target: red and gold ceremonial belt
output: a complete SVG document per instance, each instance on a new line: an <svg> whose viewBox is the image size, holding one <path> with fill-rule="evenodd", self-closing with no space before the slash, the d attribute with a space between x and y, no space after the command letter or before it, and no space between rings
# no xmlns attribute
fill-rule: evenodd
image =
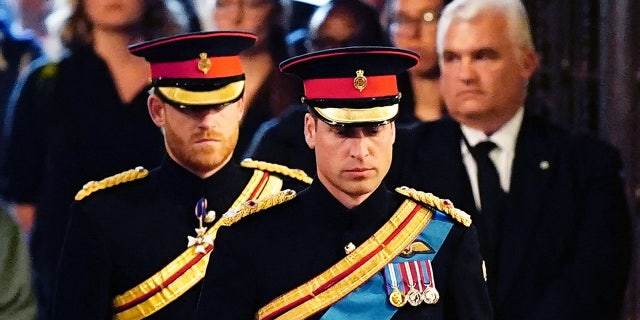
<svg viewBox="0 0 640 320"><path fill-rule="evenodd" d="M176 299L191 288L203 278L209 261L210 254L214 247L209 244L205 249L205 253L199 253L190 247L179 256L161 270L135 287L114 298L113 303L115 312L114 319L123 320L142 319L156 312ZM262 198L276 193L281 190L283 182L280 178L261 170L254 170L253 175L243 191L230 208L235 208L249 200ZM214 238L220 227L227 226L237 221L221 218L206 232Z"/></svg>
<svg viewBox="0 0 640 320"><path fill-rule="evenodd" d="M411 200L407 199L401 205L388 222L379 229L376 233L343 259L315 278L275 299L258 311L257 318L261 320L277 319L302 319L314 314L330 306L344 297L371 278L397 256L422 232L433 216L432 211Z"/></svg>

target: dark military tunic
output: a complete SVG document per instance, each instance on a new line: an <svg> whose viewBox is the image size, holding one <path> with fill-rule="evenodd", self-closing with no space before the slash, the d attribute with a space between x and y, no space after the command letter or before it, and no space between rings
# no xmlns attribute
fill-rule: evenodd
<svg viewBox="0 0 640 320"><path fill-rule="evenodd" d="M217 263L209 265L198 307L197 319L252 319L258 310L275 298L315 277L345 257L345 245L350 242L359 246L382 226L398 208L404 198L381 187L360 205L352 209L347 209L332 196L321 183L315 182L292 200L249 217L227 230L221 230L216 241L216 249L212 257ZM491 315L489 299L481 272L481 261L475 229L455 223L433 262L435 281L441 296L439 302L434 305L406 306L399 309L392 319L490 319ZM310 318L319 319L325 311L324 310ZM379 304L388 303L384 294Z"/></svg>
<svg viewBox="0 0 640 320"><path fill-rule="evenodd" d="M216 210L218 218L228 209L244 189L254 171L230 163L208 179L201 179L167 158L159 168L151 171L148 177L96 192L73 205L68 232L66 236L61 259L55 298L54 319L111 319L113 314L112 299L137 285L160 270L187 249L187 236L196 236L194 229L199 226L194 211L197 201L202 197L207 197L209 210ZM200 286L196 285L181 297L153 315L148 319L190 319L196 307ZM285 179L285 186L293 184Z"/></svg>

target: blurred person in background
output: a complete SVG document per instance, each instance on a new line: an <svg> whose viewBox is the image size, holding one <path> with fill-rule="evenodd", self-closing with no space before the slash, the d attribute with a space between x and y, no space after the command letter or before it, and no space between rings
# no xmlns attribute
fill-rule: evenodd
<svg viewBox="0 0 640 320"><path fill-rule="evenodd" d="M283 21L286 34L285 38L288 48L288 56L294 56L308 52L305 46L305 40L307 37L307 29L311 15L312 15L318 7L316 3L307 2L303 0L280 0L283 6Z"/></svg>
<svg viewBox="0 0 640 320"><path fill-rule="evenodd" d="M59 63L38 63L20 85L17 98L7 111L10 122L6 159L2 169L2 194L11 205L10 209L26 234L30 235L34 274L34 284L38 305L38 319L48 318L52 299L53 279L69 214L69 206L75 194L86 182L140 165L154 166L160 163L165 148L161 133L148 117L146 104L150 73L148 64L144 59L130 54L126 46L138 41L176 34L186 30L162 0L79 0L71 3L69 16L60 32L67 53Z"/></svg>
<svg viewBox="0 0 640 320"><path fill-rule="evenodd" d="M206 30L235 30L255 33L258 37L256 44L251 48L241 53L242 64L246 73L245 102L247 107L240 130L240 134L236 150L238 154L243 154L250 142L252 137L262 123L284 112L298 98L301 88L299 81L291 76L280 73L277 68L278 63L288 57L283 21L283 8L279 0L206 0L201 4L202 14L201 20Z"/></svg>
<svg viewBox="0 0 640 320"><path fill-rule="evenodd" d="M533 113L536 101L526 101L529 80L539 66L525 6L520 0L455 0L446 6L438 23L437 44L441 72L440 87L449 114L438 121L424 122L411 128L403 151L395 154L395 169L402 177L386 181L418 186L449 199L472 216L478 232L480 247L485 264L486 278L496 320L584 320L619 319L630 264L631 248L631 228L621 172L622 164L618 151L608 144L588 136L571 134Z"/></svg>
<svg viewBox="0 0 640 320"><path fill-rule="evenodd" d="M389 42L380 24L378 12L371 6L359 0L334 0L316 9L309 22L308 29L308 37L305 42L309 52L326 49L350 46L383 46L388 44ZM250 145L244 157L265 161L273 162L301 169L310 174L315 173L316 164L313 150L309 149L302 134L304 127L304 119L307 109L304 104L296 103L286 113L263 124L254 136Z"/></svg>
<svg viewBox="0 0 640 320"><path fill-rule="evenodd" d="M0 163L5 153L4 147L5 139L2 138L5 126L5 115L10 96L18 79L23 75L32 61L40 57L42 51L34 33L21 28L17 28L15 20L18 14L12 5L6 1L0 1Z"/></svg>
<svg viewBox="0 0 640 320"><path fill-rule="evenodd" d="M50 33L46 23L47 17L58 6L62 5L62 0L7 0L11 5L15 15L13 26L14 30L20 30L31 33L34 38L41 47L43 51L49 58L54 59L59 58L62 50L61 45L57 38Z"/></svg>
<svg viewBox="0 0 640 320"><path fill-rule="evenodd" d="M29 254L25 237L16 223L2 208L4 207L0 202L0 319L13 320L30 320L35 318L37 305L33 294L30 271L31 271Z"/></svg>
<svg viewBox="0 0 640 320"><path fill-rule="evenodd" d="M402 108L397 122L401 124L411 123L417 121L428 121L440 118L444 112L443 102L439 87L439 70L436 49L436 27L442 8L449 1L437 0L426 0L422 1L408 0L387 0L382 14L384 23L394 46L405 49L411 50L420 54L420 60L417 65L409 70L408 76L398 78L401 87L410 87L412 95L408 94L410 90L404 90L408 93L403 95L404 99L412 101L409 105L413 108Z"/></svg>

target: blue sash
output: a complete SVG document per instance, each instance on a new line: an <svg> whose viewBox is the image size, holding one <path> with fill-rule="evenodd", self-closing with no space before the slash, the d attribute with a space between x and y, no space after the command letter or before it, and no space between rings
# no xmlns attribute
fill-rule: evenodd
<svg viewBox="0 0 640 320"><path fill-rule="evenodd" d="M325 312L321 319L326 320L334 320L338 319L351 320L356 313L358 318L367 319L390 319L398 309L390 304L387 299L386 285L382 270L361 286L333 305ZM404 258L400 256L394 258L393 263L422 260L433 260L453 226L453 221L445 214L439 211L435 211L433 218L421 233L416 240L420 240L428 244L434 250L429 253L423 253L415 255L410 258Z"/></svg>

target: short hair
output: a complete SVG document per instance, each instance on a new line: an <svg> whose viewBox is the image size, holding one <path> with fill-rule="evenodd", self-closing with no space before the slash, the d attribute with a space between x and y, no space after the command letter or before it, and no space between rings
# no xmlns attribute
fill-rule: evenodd
<svg viewBox="0 0 640 320"><path fill-rule="evenodd" d="M148 40L182 33L186 31L186 26L180 24L177 12L171 10L167 3L170 0L143 0L143 13L140 19L139 32L143 40ZM94 26L85 12L85 0L77 0L71 2L72 6L70 15L65 22L60 34L63 44L67 47L76 47L93 43L92 34Z"/></svg>
<svg viewBox="0 0 640 320"><path fill-rule="evenodd" d="M438 23L437 28L436 44L439 57L442 59L444 48L444 44L445 36L453 21L457 20L466 21L472 20L481 14L487 12L491 12L503 14L507 20L507 26L510 38L518 47L518 49L526 49L535 50L531 34L529 19L525 8L521 0L455 0L448 4L444 9Z"/></svg>
<svg viewBox="0 0 640 320"><path fill-rule="evenodd" d="M390 43L382 27L379 14L373 6L360 0L332 0L317 8L309 19L308 30L317 29L325 22L327 18L332 12L340 10L345 13L357 24L356 31L353 39L349 39L352 46L388 46ZM317 30L315 30L314 36L317 36ZM311 33L307 37L311 37Z"/></svg>

